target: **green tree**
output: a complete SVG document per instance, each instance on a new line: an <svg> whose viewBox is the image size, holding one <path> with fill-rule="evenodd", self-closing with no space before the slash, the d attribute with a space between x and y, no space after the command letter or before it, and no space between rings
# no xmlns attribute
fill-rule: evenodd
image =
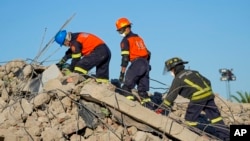
<svg viewBox="0 0 250 141"><path fill-rule="evenodd" d="M250 93L246 92L241 92L237 91L236 93L240 96L238 97L234 95L230 95L234 100L240 103L250 103Z"/></svg>

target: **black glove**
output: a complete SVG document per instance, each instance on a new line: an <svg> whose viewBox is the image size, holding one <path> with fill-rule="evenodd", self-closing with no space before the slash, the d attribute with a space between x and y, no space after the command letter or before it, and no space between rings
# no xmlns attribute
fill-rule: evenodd
<svg viewBox="0 0 250 141"><path fill-rule="evenodd" d="M148 58L147 59L149 63L151 58L151 53L152 52L148 51Z"/></svg>
<svg viewBox="0 0 250 141"><path fill-rule="evenodd" d="M121 72L120 73L120 74L119 80L122 84L124 80L124 77L125 73Z"/></svg>
<svg viewBox="0 0 250 141"><path fill-rule="evenodd" d="M56 62L57 67L61 70L63 66L66 62L66 60L62 59L57 63Z"/></svg>
<svg viewBox="0 0 250 141"><path fill-rule="evenodd" d="M150 72L152 68L150 64L149 66L149 70Z"/></svg>

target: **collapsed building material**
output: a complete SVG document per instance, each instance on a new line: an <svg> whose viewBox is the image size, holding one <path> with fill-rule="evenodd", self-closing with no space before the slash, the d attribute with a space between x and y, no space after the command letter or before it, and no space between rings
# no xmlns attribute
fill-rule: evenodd
<svg viewBox="0 0 250 141"><path fill-rule="evenodd" d="M195 141L203 140L201 141L209 140L209 138L204 138L204 136L202 136L196 133L191 131L187 128L168 117L157 114L153 111L146 108L142 106L137 102L127 100L126 98L114 92L107 89L108 88L103 85L98 85L97 83L94 90L92 86L96 84L87 83L82 89L81 93L80 94L84 97L89 100L94 100L99 102L100 103L104 103L112 108L116 109L124 114L128 115L134 119L143 123L155 129L159 130L164 133L166 133L176 138L176 139L188 141L192 141L197 140Z"/></svg>
<svg viewBox="0 0 250 141"><path fill-rule="evenodd" d="M78 140L87 141L91 140L100 141L110 141L108 140L119 141L123 140L130 141L167 141L172 140L176 141L183 140L217 140L213 136L187 126L183 124L186 109L188 100L178 97L172 111L168 117L160 115L144 107L139 103L129 100L115 92L114 86L110 84L98 84L92 79L79 83L64 83L66 77L61 75L60 70L54 65L47 67L34 65L30 66L22 61L13 60L13 62L9 62L5 65L0 66L0 137L6 141L17 141L24 140L28 141L41 140L58 140L73 141ZM236 124L249 124L250 106L248 103L234 103L225 101L216 93L215 101L218 106L224 120L227 125ZM79 104L84 107L81 111ZM23 89L25 85L28 89Z"/></svg>

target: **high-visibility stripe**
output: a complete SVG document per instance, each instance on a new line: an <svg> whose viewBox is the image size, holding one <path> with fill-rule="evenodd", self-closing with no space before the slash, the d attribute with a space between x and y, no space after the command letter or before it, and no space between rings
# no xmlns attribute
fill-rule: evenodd
<svg viewBox="0 0 250 141"><path fill-rule="evenodd" d="M218 117L216 118L211 120L211 124L212 122L213 124L218 122L222 120L222 117Z"/></svg>
<svg viewBox="0 0 250 141"><path fill-rule="evenodd" d="M74 70L77 71L82 72L80 73L87 74L88 72L88 71L79 67L75 67Z"/></svg>
<svg viewBox="0 0 250 141"><path fill-rule="evenodd" d="M142 100L141 103L142 104L152 101L151 100L150 98L146 98Z"/></svg>
<svg viewBox="0 0 250 141"><path fill-rule="evenodd" d="M184 83L185 82L189 85L196 88L196 89L201 90L203 89L199 86L195 84L189 80L188 79L184 79Z"/></svg>
<svg viewBox="0 0 250 141"><path fill-rule="evenodd" d="M194 126L198 125L198 122L185 121L186 124L190 126Z"/></svg>
<svg viewBox="0 0 250 141"><path fill-rule="evenodd" d="M107 79L102 79L98 78L97 77L96 82L107 83L110 81Z"/></svg>
<svg viewBox="0 0 250 141"><path fill-rule="evenodd" d="M80 58L81 57L81 53L77 53L79 54L72 54L72 56L70 57L75 58Z"/></svg>
<svg viewBox="0 0 250 141"><path fill-rule="evenodd" d="M210 86L204 81L203 80L204 85L208 88L209 87L210 89ZM199 74L197 72L196 75L201 78Z"/></svg>
<svg viewBox="0 0 250 141"><path fill-rule="evenodd" d="M208 85L207 84L204 80L203 83L206 87L207 88L203 88L199 86L191 81L187 79L184 79L184 82L188 84L188 85L197 89L198 91L192 94L191 100L198 100L203 99L207 97L208 97L213 94L213 93L210 86ZM201 78L199 74L196 74L197 76Z"/></svg>
<svg viewBox="0 0 250 141"><path fill-rule="evenodd" d="M204 89L196 92L192 95L195 96L202 94L203 93L205 93L211 91L211 89L212 88L208 87Z"/></svg>
<svg viewBox="0 0 250 141"><path fill-rule="evenodd" d="M171 103L167 100L165 100L163 101L165 105L170 106L171 106Z"/></svg>
<svg viewBox="0 0 250 141"><path fill-rule="evenodd" d="M203 99L210 96L211 94L212 96L212 92L210 90L209 92L203 93L198 96L192 96L191 100L196 100Z"/></svg>
<svg viewBox="0 0 250 141"><path fill-rule="evenodd" d="M134 100L134 96L127 96L125 97L129 100Z"/></svg>
<svg viewBox="0 0 250 141"><path fill-rule="evenodd" d="M128 55L129 53L129 51L122 51L121 54L124 55Z"/></svg>

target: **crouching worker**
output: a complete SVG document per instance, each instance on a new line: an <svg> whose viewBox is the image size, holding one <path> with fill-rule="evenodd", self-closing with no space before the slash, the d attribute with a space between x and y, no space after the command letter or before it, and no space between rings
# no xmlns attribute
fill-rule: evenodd
<svg viewBox="0 0 250 141"><path fill-rule="evenodd" d="M74 72L86 75L88 74L88 71L95 67L96 67L96 81L99 82L105 83L109 81L109 65L111 57L111 53L110 50L103 40L93 34L84 32L72 33L65 30L60 30L55 37L55 41L61 46L63 45L70 48L66 51L66 52L64 56L57 65L61 65L65 63L68 59L72 59L71 62L69 69L65 74L69 74L70 72Z"/></svg>
<svg viewBox="0 0 250 141"><path fill-rule="evenodd" d="M213 124L217 134L216 136L224 141L225 140L229 140L229 130L228 130L214 101L214 94L212 90L210 81L205 77L201 75L198 71L192 70L186 70L184 64L186 64L189 62L183 61L181 58L175 57L170 59L165 62L165 67L164 72L169 71L174 78L171 85L166 97L163 101L165 107L166 106L171 107L173 101L177 98L178 94L186 98L190 99L190 103L188 105L185 117L186 123L191 126L196 126L197 128L198 122L198 118L201 112L204 111L211 124Z"/></svg>

